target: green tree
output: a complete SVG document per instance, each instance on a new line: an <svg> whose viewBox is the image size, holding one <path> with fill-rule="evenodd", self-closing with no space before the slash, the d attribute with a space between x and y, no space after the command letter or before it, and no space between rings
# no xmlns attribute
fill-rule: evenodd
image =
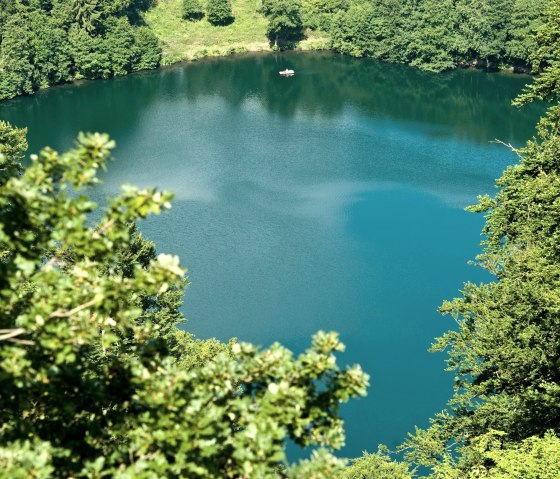
<svg viewBox="0 0 560 479"><path fill-rule="evenodd" d="M1 36L2 28L7 20L16 10L16 5L15 0L0 0L0 38Z"/></svg>
<svg viewBox="0 0 560 479"><path fill-rule="evenodd" d="M458 26L458 30L461 37L460 49L463 61L483 61L487 69L506 59L504 48L507 42L508 28L511 19L513 4L510 0L457 0L456 5Z"/></svg>
<svg viewBox="0 0 560 479"><path fill-rule="evenodd" d="M26 137L27 129L22 129L14 128L10 123L0 120L0 156L2 159L0 163L0 185L2 185L10 178L19 174L22 170L22 166L21 162L23 158L23 154L28 148Z"/></svg>
<svg viewBox="0 0 560 479"><path fill-rule="evenodd" d="M98 27L98 22L101 16L101 13L98 8L98 4L96 0L72 0L72 9L74 18L78 25L89 33L95 31Z"/></svg>
<svg viewBox="0 0 560 479"><path fill-rule="evenodd" d="M456 60L457 33L455 28L456 20L455 3L451 0L423 0L411 13L409 24L410 28L405 31L406 39L405 55L408 62L412 65L427 70L440 72L454 67Z"/></svg>
<svg viewBox="0 0 560 479"><path fill-rule="evenodd" d="M90 0L18 1L4 0L0 6L7 9L0 14L0 100L23 94L31 94L39 89L78 78L107 78L114 75L122 75L141 69L155 68L160 65L162 51L156 36L145 26L138 25L140 13L152 3L147 0Z"/></svg>
<svg viewBox="0 0 560 479"><path fill-rule="evenodd" d="M345 12L341 12L334 18L331 30L331 40L334 50L357 57L366 56L390 62L405 62L404 54L406 43L406 39L403 33L411 13L410 6L407 1L395 0L373 0L369 2L361 2L354 4Z"/></svg>
<svg viewBox="0 0 560 479"><path fill-rule="evenodd" d="M231 7L231 3L230 0L208 0L206 6L206 17L209 22L214 25L226 25L232 23L234 19Z"/></svg>
<svg viewBox="0 0 560 479"><path fill-rule="evenodd" d="M36 14L32 14L31 27L33 31L33 39L32 43L33 53L33 63L35 71L34 78L34 82L38 88L44 88L70 80L71 76L71 60L68 45L66 32L62 29L57 27L50 16Z"/></svg>
<svg viewBox="0 0 560 479"><path fill-rule="evenodd" d="M300 14L301 8L301 4L299 0L263 0L262 4L261 11L268 19L267 35L270 41L278 48L278 41L286 42L298 40L303 37L303 25Z"/></svg>
<svg viewBox="0 0 560 479"><path fill-rule="evenodd" d="M118 17L125 16L135 25L141 17L141 13L153 6L154 0L97 0L98 7L104 17Z"/></svg>
<svg viewBox="0 0 560 479"><path fill-rule="evenodd" d="M329 31L333 17L338 12L346 10L349 6L349 2L346 0L302 0L301 15L304 25L313 29L321 29L325 31Z"/></svg>
<svg viewBox="0 0 560 479"><path fill-rule="evenodd" d="M508 61L514 65L526 68L531 66L531 53L534 48L534 35L541 25L548 0L516 0L512 6L512 13L510 23L508 29L508 39L505 48Z"/></svg>
<svg viewBox="0 0 560 479"><path fill-rule="evenodd" d="M201 5L199 0L182 0L182 18L193 21L200 20L204 15L204 10Z"/></svg>
<svg viewBox="0 0 560 479"><path fill-rule="evenodd" d="M407 463L399 463L391 460L389 454L383 447L378 452L374 454L365 453L362 457L352 460L350 465L345 470L339 479L412 479L412 475L409 471Z"/></svg>
<svg viewBox="0 0 560 479"><path fill-rule="evenodd" d="M489 479L556 479L560 472L560 440L555 434L548 432L542 437L532 437L504 449L496 442L495 448L483 453L488 462L495 464L487 472ZM471 474L472 479L476 476Z"/></svg>
<svg viewBox="0 0 560 479"><path fill-rule="evenodd" d="M104 39L99 35L91 36L84 29L74 28L69 31L69 42L72 56L74 61L75 77L80 78L92 79L99 78L109 78L112 72L112 68L110 56L104 47Z"/></svg>
<svg viewBox="0 0 560 479"><path fill-rule="evenodd" d="M187 333L176 332L184 275L176 257L155 253L154 245L141 238L130 223L169 207L170 194L127 187L100 212L83 191L97 182L96 171L105 166L114 145L106 135L81 135L74 149L61 156L49 148L42 151L20 177L13 177L0 187L0 241L6 253L0 266L0 407L4 416L0 436L0 477L143 477L258 478L277 477L278 465L286 460L284 449L287 437L303 446L340 447L343 443L342 420L337 416L340 403L364 392L367 379L358 366L339 370L334 354L343 348L335 334L317 333L309 350L296 358L278 344L264 350L242 343L195 342ZM286 470L288 478L335 477L342 463L324 451L314 453L311 459Z"/></svg>
<svg viewBox="0 0 560 479"><path fill-rule="evenodd" d="M492 69L508 65L520 68L527 68L532 35L541 23L542 13L549 0L447 0L443 2L428 0L354 0L347 9L344 5L332 16L328 26L333 48L343 53L358 56L369 56L386 61L408 63L426 70L442 71L460 64L472 64ZM314 27L317 23L313 4L324 0L305 0L303 18Z"/></svg>
<svg viewBox="0 0 560 479"><path fill-rule="evenodd" d="M147 27L137 27L133 29L134 39L134 43L136 51L133 67L134 71L155 69L160 66L162 58L162 49L158 39L152 31Z"/></svg>
<svg viewBox="0 0 560 479"><path fill-rule="evenodd" d="M469 452L471 456L473 465L467 470L458 469L453 460L449 459L444 463L435 467L435 477L449 479L557 479L560 469L560 440L554 433L548 432L542 437L534 436L516 443L503 445L501 439L503 434L497 431L490 432L474 440Z"/></svg>
<svg viewBox="0 0 560 479"><path fill-rule="evenodd" d="M121 76L130 73L138 60L138 51L135 44L135 38L133 28L126 17L112 18L107 24L107 29L104 40L104 48L109 54L112 73L115 76Z"/></svg>
<svg viewBox="0 0 560 479"><path fill-rule="evenodd" d="M560 99L560 37L558 34L560 26L560 3L556 0L551 0L545 13L544 23L537 30L535 41L536 45L531 54L531 60L533 67L533 71L539 74L535 81L526 88L523 94L517 98L514 104L520 105L537 100L542 100L557 103Z"/></svg>
<svg viewBox="0 0 560 479"><path fill-rule="evenodd" d="M375 25L377 21L377 15L376 10L373 6L359 4L357 5L352 5L347 12L340 12L335 16L331 33L331 42L334 49L342 53L357 57L366 56L375 56L375 43L377 39Z"/></svg>
<svg viewBox="0 0 560 479"><path fill-rule="evenodd" d="M70 60L64 31L55 26L49 16L37 11L22 10L10 17L4 26L0 56L0 99L10 98L25 93L30 94L40 88L44 88L54 84L66 81L70 78Z"/></svg>
<svg viewBox="0 0 560 479"><path fill-rule="evenodd" d="M22 165L23 153L27 150L26 129L20 129L13 127L10 123L0 120L0 187L6 183L11 177L16 177L22 173L23 169ZM0 242L0 261L3 261L10 253L7 247Z"/></svg>

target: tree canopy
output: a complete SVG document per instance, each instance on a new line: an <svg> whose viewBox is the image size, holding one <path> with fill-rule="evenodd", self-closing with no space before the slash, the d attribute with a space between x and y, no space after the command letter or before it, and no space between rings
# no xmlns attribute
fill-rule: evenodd
<svg viewBox="0 0 560 479"><path fill-rule="evenodd" d="M331 477L343 464L323 449L297 466L287 466L285 448L287 438L302 446L340 447L345 440L338 410L341 403L365 393L367 377L358 366L338 369L335 353L344 349L335 333L317 333L309 350L297 357L278 344L264 350L249 344L233 342L227 345L212 341L199 341L176 328L183 319L179 311L185 278L177 257L155 253L155 246L140 236L133 223L170 207L171 194L125 186L121 195L111 199L101 213L84 191L98 182L96 172L105 166L115 143L103 134L81 135L73 149L61 155L48 148L31 157L31 165L20 174L15 169L0 186L0 383L3 423L0 432L0 477L147 477L255 478L278 477L280 464L286 464L285 477ZM17 161L25 146L22 131L10 132L8 124L3 124L2 161Z"/></svg>
<svg viewBox="0 0 560 479"><path fill-rule="evenodd" d="M189 20L200 20L204 15L204 10L202 6L198 0L183 0L182 5L182 15L184 19Z"/></svg>
<svg viewBox="0 0 560 479"><path fill-rule="evenodd" d="M232 11L231 4L230 0L208 0L206 6L206 16L209 22L214 25L226 25L232 23L234 19Z"/></svg>
<svg viewBox="0 0 560 479"><path fill-rule="evenodd" d="M275 47L279 47L279 41L284 43L300 39L303 35L303 23L301 17L301 4L299 0L263 0L261 8L261 12L267 17L268 21L267 33L269 40L273 43Z"/></svg>
<svg viewBox="0 0 560 479"><path fill-rule="evenodd" d="M523 94L517 98L514 104L521 105L537 100L541 100L556 103L560 100L560 40L558 32L560 31L560 3L557 1L551 1L546 12L546 22L538 28L535 37L536 45L530 56L534 71L539 74L534 82L527 86Z"/></svg>
<svg viewBox="0 0 560 479"><path fill-rule="evenodd" d="M116 2L97 0L57 0L42 2L25 2L17 0L3 0L7 3L6 10L0 18L0 100L23 94L31 94L40 89L77 78L106 78L145 69L152 69L159 66L161 59L161 48L155 35L146 27L138 24L140 13L151 5L146 0Z"/></svg>
<svg viewBox="0 0 560 479"><path fill-rule="evenodd" d="M528 68L531 62L529 52L533 50L532 35L540 26L547 0L458 0L454 1L412 0L353 0L348 7L342 8L335 13L329 27L333 49L354 56L368 56L386 61L411 64L426 70L440 71L452 68L458 64L478 65L491 69L499 69L503 64L519 68Z"/></svg>

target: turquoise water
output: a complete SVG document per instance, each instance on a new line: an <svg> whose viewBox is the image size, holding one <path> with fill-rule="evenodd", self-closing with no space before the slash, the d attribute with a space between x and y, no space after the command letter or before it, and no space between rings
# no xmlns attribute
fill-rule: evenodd
<svg viewBox="0 0 560 479"><path fill-rule="evenodd" d="M142 222L141 229L162 251L178 254L189 269L190 282L183 311L190 320L186 328L202 337L237 338L267 345L277 340L299 352L308 345L311 334L320 329L338 330L348 347L341 361L360 364L372 377L369 396L344 407L348 440L342 454L356 456L382 442L394 447L417 425L426 426L428 417L442 409L451 393L452 374L443 372L445 356L426 353L433 338L455 324L435 311L443 299L455 296L464 282L488 280L484 273L466 263L477 254L483 218L462 211L478 194L494 192L494 179L516 157L504 147L490 142L496 138L520 146L533 132L539 109L514 110L509 104L528 78L466 71L435 75L404 67L322 53L254 55L212 60L118 79L57 88L0 105L0 118L28 128L32 152L44 145L67 149L79 130L109 132L119 143L103 185L93 194L99 199L117 192L122 182L173 190L176 195L171 213ZM276 72L287 67L297 70L293 78L280 78Z"/></svg>

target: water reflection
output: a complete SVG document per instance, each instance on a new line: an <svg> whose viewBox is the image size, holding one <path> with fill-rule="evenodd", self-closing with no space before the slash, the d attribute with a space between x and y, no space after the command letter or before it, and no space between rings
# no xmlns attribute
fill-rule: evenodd
<svg viewBox="0 0 560 479"><path fill-rule="evenodd" d="M514 161L517 157L501 146L488 143L480 145L456 139L450 127L413 124L367 116L361 111L349 106L336 117L310 118L303 113L289 118L270 116L266 110L255 108L254 102L241 104L234 110L221 98L210 97L202 101L178 101L167 104L164 108L150 109L132 142L126 144L127 158L113 165L103 187L107 192L116 191L123 179L142 186L156 185L174 191L178 198L205 201L229 201L228 189L239 190L239 184L252 184L259 202L265 197L277 205L284 204L287 211L293 211L294 190L311 191L321 185L330 183L357 184L368 182L405 185L434 195L447 204L462 208L474 199L473 192L487 192L490 178L494 178L509 161Z"/></svg>
<svg viewBox="0 0 560 479"><path fill-rule="evenodd" d="M155 100L161 105L186 100L193 101L208 96L218 96L235 108L249 100L258 101L268 112L290 117L303 112L308 116L335 117L350 105L374 117L445 126L445 130L431 129L430 135L448 135L450 126L454 135L472 141L487 142L489 130L500 139L517 142L525 140L541 107L533 106L518 110L511 108L510 103L529 79L521 76L488 74L474 71L456 71L443 74L433 74L401 65L394 65L324 53L285 53L274 55L251 55L209 60L161 71L137 74L130 77L59 87L42 92L31 98L21 98L0 104L0 117L29 127L34 131L33 140L39 136L45 120L56 122L58 133L46 143L64 144L79 130L108 130L119 136L137 127L143 111ZM298 74L291 78L280 77L276 71L286 65L293 67ZM46 109L49 113L48 119L43 115Z"/></svg>

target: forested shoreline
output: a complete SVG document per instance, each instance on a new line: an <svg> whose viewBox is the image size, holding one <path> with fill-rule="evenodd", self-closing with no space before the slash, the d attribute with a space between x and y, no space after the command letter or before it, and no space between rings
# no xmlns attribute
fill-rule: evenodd
<svg viewBox="0 0 560 479"><path fill-rule="evenodd" d="M331 453L344 443L343 423L339 415L340 404L366 393L368 378L358 366L339 368L336 357L345 350L336 333L318 332L307 351L297 357L278 344L264 350L242 342L201 341L176 327L185 320L179 309L187 279L177 257L156 253L156 246L138 234L136 222L170 208L171 193L127 186L101 210L88 198L87 189L98 183L97 172L107 165L116 144L105 134L80 134L73 149L61 154L45 147L24 169L22 160L27 149L26 131L0 121L0 412L0 478L148 478L171 477L207 478L382 479L556 479L560 473L560 101L560 1L553 0L547 8L542 22L529 41L533 46L525 56L540 74L515 101L518 106L538 100L552 104L538 125L537 134L522 150L512 149L519 161L506 169L497 183L498 195L481 197L471 211L485 214L484 239L477 263L495 278L487 283L465 285L458 298L442 303L441 312L452 317L457 327L436 340L433 350L447 352L447 369L455 375L455 386L447 409L434 417L429 428L416 430L400 448L405 458L395 461L385 447L346 464ZM105 10L103 41L112 42L110 33L120 29L139 35L134 11L120 5L114 18ZM71 64L37 54L40 61L32 70L33 86L58 78L52 65ZM317 446L309 459L289 465L285 452L287 439L300 446ZM35 33L50 22L35 12L25 11L20 18L37 21ZM70 25L54 28L61 39L75 29ZM1 20L3 25L17 25L16 16ZM4 33L2 38L28 38Z"/></svg>
<svg viewBox="0 0 560 479"><path fill-rule="evenodd" d="M255 0L252 13L265 19L267 25L265 34L272 49L293 48L312 30L321 32L328 38L327 47L337 52L358 57L369 57L392 63L403 63L431 71L443 71L463 65L493 70L508 68L524 72L532 71L531 53L533 33L538 29L548 0L446 0L442 1L426 0ZM105 0L0 0L0 100L34 92L43 88L78 79L108 78L159 67L162 62L162 41L145 21L144 14L156 4L151 0L124 0L117 2ZM236 21L230 0L213 0L207 3L190 0L183 0L182 25L198 23L207 25L208 35Z"/></svg>
<svg viewBox="0 0 560 479"><path fill-rule="evenodd" d="M157 68L161 63L161 48L157 39L143 23L141 13L151 6L149 1L76 0L72 1L61 0L21 2L17 0L3 0L0 4L0 33L1 43L0 66L0 100L23 94L31 94L40 89L77 79L93 79L124 75L134 71Z"/></svg>
<svg viewBox="0 0 560 479"><path fill-rule="evenodd" d="M511 67L524 71L530 71L531 34L535 32L540 24L547 0L429 0L417 1L413 0L395 1L376 0L351 2L347 10L337 14L330 25L332 45L336 51L357 56L367 56L390 62L403 63L433 71L442 71L461 65L479 66L489 70Z"/></svg>

